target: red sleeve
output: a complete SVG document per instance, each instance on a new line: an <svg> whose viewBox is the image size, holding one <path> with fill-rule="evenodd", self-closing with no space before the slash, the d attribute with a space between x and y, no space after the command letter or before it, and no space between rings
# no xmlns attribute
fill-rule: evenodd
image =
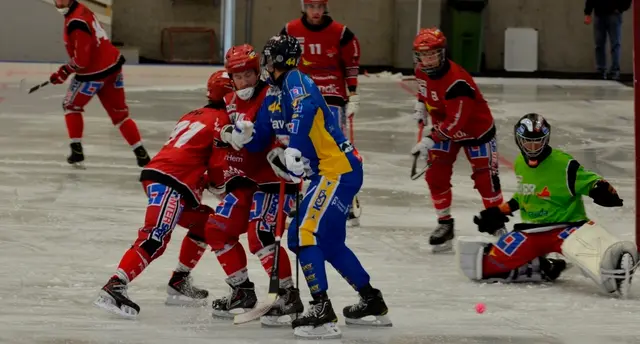
<svg viewBox="0 0 640 344"><path fill-rule="evenodd" d="M445 95L445 105L446 117L442 124L437 128L436 133L440 140L445 139L450 139L459 131L463 128L471 116L475 101L476 95L476 90L471 87L465 80L458 79L450 86Z"/></svg>
<svg viewBox="0 0 640 344"><path fill-rule="evenodd" d="M345 69L346 82L349 90L355 92L358 85L358 79L360 60L360 47L358 39L350 29L346 27L344 27L340 42L341 50L341 59Z"/></svg>
<svg viewBox="0 0 640 344"><path fill-rule="evenodd" d="M69 44L73 47L73 55L69 64L74 70L82 69L89 65L92 56L92 35L87 23L80 20L71 20L67 27L67 32L70 40Z"/></svg>

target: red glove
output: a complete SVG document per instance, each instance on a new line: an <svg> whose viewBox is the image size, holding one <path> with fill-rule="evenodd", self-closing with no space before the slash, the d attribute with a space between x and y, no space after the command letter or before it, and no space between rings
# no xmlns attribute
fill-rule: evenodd
<svg viewBox="0 0 640 344"><path fill-rule="evenodd" d="M589 15L585 15L584 22L587 25L591 24L592 20L592 17Z"/></svg>
<svg viewBox="0 0 640 344"><path fill-rule="evenodd" d="M57 72L53 73L50 77L49 81L53 84L55 85L64 83L66 81L70 74L74 73L74 70L68 65L64 65L59 68Z"/></svg>

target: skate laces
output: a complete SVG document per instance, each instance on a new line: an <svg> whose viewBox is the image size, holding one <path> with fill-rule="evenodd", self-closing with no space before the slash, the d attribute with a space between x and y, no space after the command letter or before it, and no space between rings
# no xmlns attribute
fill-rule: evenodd
<svg viewBox="0 0 640 344"><path fill-rule="evenodd" d="M439 224L434 231L433 235L440 236L447 233L450 229L450 226L446 224Z"/></svg>
<svg viewBox="0 0 640 344"><path fill-rule="evenodd" d="M307 311L302 317L303 318L311 318L316 316L321 312L323 305L322 301L317 303L310 303L311 306Z"/></svg>
<svg viewBox="0 0 640 344"><path fill-rule="evenodd" d="M367 307L367 301L362 297L361 296L359 302L349 307L349 311L351 312L355 312L363 309Z"/></svg>

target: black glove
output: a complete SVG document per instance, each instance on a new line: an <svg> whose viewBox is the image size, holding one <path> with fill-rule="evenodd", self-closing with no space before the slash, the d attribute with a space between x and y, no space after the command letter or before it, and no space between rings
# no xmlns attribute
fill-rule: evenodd
<svg viewBox="0 0 640 344"><path fill-rule="evenodd" d="M596 182L595 186L590 190L589 195L593 200L597 204L604 207L618 207L623 206L623 200L619 196L616 191L614 187L609 184L606 180L601 180Z"/></svg>
<svg viewBox="0 0 640 344"><path fill-rule="evenodd" d="M499 207L495 206L481 211L479 215L474 216L474 223L478 226L478 230L481 232L491 234L489 235L494 235L498 230L502 229L509 220L507 216L503 214Z"/></svg>

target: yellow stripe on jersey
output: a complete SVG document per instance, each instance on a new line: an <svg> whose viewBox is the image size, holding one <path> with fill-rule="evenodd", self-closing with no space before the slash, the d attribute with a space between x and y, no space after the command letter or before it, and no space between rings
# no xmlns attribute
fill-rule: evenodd
<svg viewBox="0 0 640 344"><path fill-rule="evenodd" d="M341 151L338 145L334 139L330 134L325 127L325 119L323 111L319 108L315 116L309 133L309 137L314 148L319 161L319 174L333 179L337 179L338 175L347 173L352 171L351 165L345 153Z"/></svg>
<svg viewBox="0 0 640 344"><path fill-rule="evenodd" d="M315 234L319 228L319 224L323 217L337 188L338 182L336 179L330 179L326 177L322 177L311 198L303 219L299 228L299 246L312 246L317 244Z"/></svg>

